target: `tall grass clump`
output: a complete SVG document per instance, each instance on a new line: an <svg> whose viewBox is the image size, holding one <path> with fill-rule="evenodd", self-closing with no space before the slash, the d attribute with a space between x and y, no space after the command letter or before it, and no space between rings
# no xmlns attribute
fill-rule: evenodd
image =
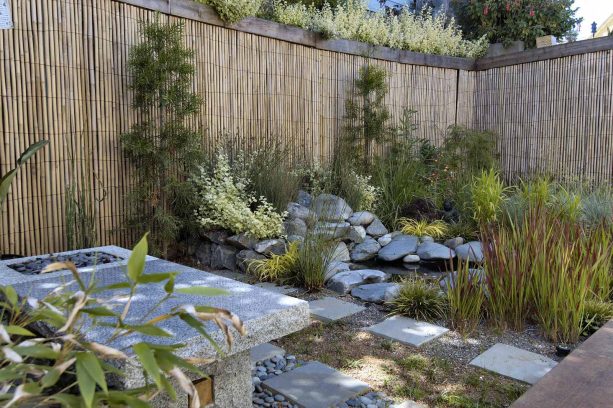
<svg viewBox="0 0 613 408"><path fill-rule="evenodd" d="M463 335L468 336L473 333L477 326L480 322L483 315L482 306L484 305L486 298L481 276L475 269L471 269L467 260L458 264L456 273L451 273L447 282L447 296L449 304L449 316L452 327Z"/></svg>
<svg viewBox="0 0 613 408"><path fill-rule="evenodd" d="M429 284L424 279L408 279L402 282L400 290L398 294L393 300L388 303L391 309L391 313L405 316L419 320L432 321L445 318L447 310L447 299L441 295L438 285L436 287Z"/></svg>
<svg viewBox="0 0 613 408"><path fill-rule="evenodd" d="M435 238L442 238L448 234L448 226L443 220L436 220L432 222L428 222L427 220L417 220L404 218L400 218L398 222L400 231L404 234L420 236L429 236Z"/></svg>
<svg viewBox="0 0 613 408"><path fill-rule="evenodd" d="M253 260L249 262L247 269L247 273L255 276L260 281L281 282L289 277L295 269L299 256L299 247L297 242L292 242L287 245L287 251L283 254L272 254L270 258Z"/></svg>
<svg viewBox="0 0 613 408"><path fill-rule="evenodd" d="M296 262L294 273L289 282L300 285L309 291L318 290L324 286L326 272L330 264L334 259L336 245L336 241L331 240L324 235L313 233L309 233L300 245L298 249L298 258Z"/></svg>
<svg viewBox="0 0 613 408"><path fill-rule="evenodd" d="M474 178L471 188L473 212L473 216L479 225L487 225L495 222L498 220L502 205L506 197L505 194L506 190L504 185L496 171L492 169L487 171L483 170L480 176Z"/></svg>

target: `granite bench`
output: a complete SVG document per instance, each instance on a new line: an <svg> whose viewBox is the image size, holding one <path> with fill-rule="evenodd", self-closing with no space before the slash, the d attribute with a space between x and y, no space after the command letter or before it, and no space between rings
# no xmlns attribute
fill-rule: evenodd
<svg viewBox="0 0 613 408"><path fill-rule="evenodd" d="M144 273L178 272L174 287L201 286L225 289L230 295L206 298L181 294L165 303L159 311L161 313L175 306L186 304L200 304L227 309L241 318L247 331L245 336L236 336L231 350L225 349L225 356L220 356L205 338L179 320L164 321L159 326L175 334L172 338L150 338L144 335L136 335L122 339L120 344L111 343L115 348L145 340L163 343L181 343L187 345L178 353L183 357L194 357L216 359L201 369L213 379L208 381L213 401L208 407L231 408L251 407L252 384L251 380L250 349L254 347L302 329L309 324L309 308L307 302L216 275L148 256ZM70 279L69 271L60 271L42 275L24 275L9 267L29 258L0 261L0 286L12 285L20 296L42 297L59 285ZM95 277L103 286L125 280L122 265L130 256L130 251L116 247L101 247L93 249L123 258L123 261L101 265L96 268L83 268L79 270L84 280L89 279L95 269ZM162 285L146 285L146 293L137 292L127 319L133 323L140 322L143 311L165 295ZM144 384L142 370L133 364L127 364L123 368L126 375L117 386L134 387ZM188 407L187 395L180 394L176 402L162 395L152 402L155 407ZM82 334L88 339L102 342L110 336L111 329L104 327L94 327ZM206 329L222 348L226 347L222 332L211 322ZM121 289L114 293L105 292L105 296L122 294Z"/></svg>

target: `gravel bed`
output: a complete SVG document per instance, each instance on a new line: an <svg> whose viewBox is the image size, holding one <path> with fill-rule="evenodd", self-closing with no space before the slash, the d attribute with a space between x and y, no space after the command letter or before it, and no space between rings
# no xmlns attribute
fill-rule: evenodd
<svg viewBox="0 0 613 408"><path fill-rule="evenodd" d="M370 392L360 397L353 398L343 403L336 406L338 408L385 408L393 406L393 401L387 398L383 393L374 392Z"/></svg>
<svg viewBox="0 0 613 408"><path fill-rule="evenodd" d="M84 268L102 264L106 264L120 261L124 259L104 252L79 252L74 254L62 255L57 255L51 254L47 256L35 258L22 263L8 265L9 268L26 275L33 275L40 274L44 268L53 263L58 262L71 262L75 264L77 268Z"/></svg>
<svg viewBox="0 0 613 408"><path fill-rule="evenodd" d="M281 356L276 356L266 360L256 363L256 367L252 371L253 394L252 399L253 407L261 408L265 407L284 408L298 408L298 405L293 405L283 394L274 394L270 391L265 389L261 386L262 382L270 378L281 375L296 368L301 366L304 362L296 359L295 355L287 355Z"/></svg>

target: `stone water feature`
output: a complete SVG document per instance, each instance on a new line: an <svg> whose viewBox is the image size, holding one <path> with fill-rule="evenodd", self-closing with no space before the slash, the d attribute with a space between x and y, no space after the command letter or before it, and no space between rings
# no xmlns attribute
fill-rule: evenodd
<svg viewBox="0 0 613 408"><path fill-rule="evenodd" d="M225 350L226 356L219 356L208 341L195 331L177 320L167 320L159 326L175 334L172 338L152 338L142 335L135 335L121 340L121 344L108 344L117 348L142 341L182 343L187 346L179 352L182 356L215 359L214 363L201 367L204 372L211 376L214 401L209 407L225 408L234 407L250 407L252 402L252 378L249 352L251 348L302 329L309 324L309 307L307 302L195 269L148 256L144 274L164 272L179 272L174 283L177 288L189 286L204 286L223 289L231 293L225 296L207 298L178 294L162 306L158 313L163 313L173 307L185 304L200 304L227 309L241 318L247 331L245 337L236 335L232 350ZM70 280L70 271L61 271L45 274L26 274L15 271L10 265L22 264L35 258L24 258L0 262L0 286L12 285L20 296L43 297L56 287ZM123 260L97 266L95 276L93 267L78 269L86 282L94 276L102 286L124 281ZM165 295L162 285L147 285L146 293L136 293L127 321L134 323L141 322L143 313ZM126 375L115 383L115 387L135 387L143 384L142 369L135 364L127 364L122 367ZM187 407L187 395L180 394L176 403L162 395L153 402L154 407ZM95 327L82 333L88 339L103 343L110 334L109 328ZM130 251L117 247L92 248L85 252L98 252L112 255L120 259L129 259ZM225 343L223 335L212 322L206 329L222 348ZM114 296L125 294L122 289L105 292L103 296ZM76 251L59 255L75 255Z"/></svg>

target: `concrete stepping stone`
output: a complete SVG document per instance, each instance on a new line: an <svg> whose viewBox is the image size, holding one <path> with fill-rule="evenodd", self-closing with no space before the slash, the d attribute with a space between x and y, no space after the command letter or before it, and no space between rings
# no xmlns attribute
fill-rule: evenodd
<svg viewBox="0 0 613 408"><path fill-rule="evenodd" d="M398 404L393 405L389 408L427 408L428 406L424 404L413 401L408 400Z"/></svg>
<svg viewBox="0 0 613 408"><path fill-rule="evenodd" d="M294 287L290 286L281 286L274 284L276 283L268 282L260 282L253 285L266 290L279 294L283 295L287 295L296 292L298 289Z"/></svg>
<svg viewBox="0 0 613 408"><path fill-rule="evenodd" d="M347 376L320 362L310 362L282 375L271 378L262 383L263 387L269 389L274 393L284 395L294 403L306 408L319 408L335 406L369 390L368 384Z"/></svg>
<svg viewBox="0 0 613 408"><path fill-rule="evenodd" d="M375 325L368 327L366 330L378 336L412 346L417 347L439 337L448 331L447 328L424 322L400 316L393 316Z"/></svg>
<svg viewBox="0 0 613 408"><path fill-rule="evenodd" d="M332 297L324 297L324 298L309 302L311 316L316 319L325 322L329 322L338 320L354 314L360 312L366 308L349 302L342 301Z"/></svg>
<svg viewBox="0 0 613 408"><path fill-rule="evenodd" d="M497 343L486 351L471 361L470 365L476 366L511 378L531 384L535 384L539 380L554 367L558 363L544 356L505 344Z"/></svg>
<svg viewBox="0 0 613 408"><path fill-rule="evenodd" d="M262 361L267 360L273 357L277 356L281 356L285 355L285 350L279 347L269 343L264 343L255 347L250 350L250 354L251 366L255 367L256 363Z"/></svg>

